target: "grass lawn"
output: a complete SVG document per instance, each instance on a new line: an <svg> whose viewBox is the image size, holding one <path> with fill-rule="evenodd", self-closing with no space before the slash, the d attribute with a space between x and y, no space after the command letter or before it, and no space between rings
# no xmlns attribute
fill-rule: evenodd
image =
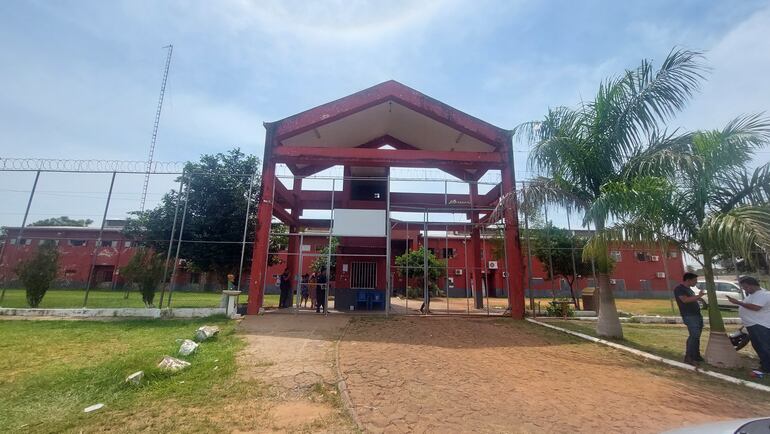
<svg viewBox="0 0 770 434"><path fill-rule="evenodd" d="M224 319L208 318L195 320L47 321L0 320L0 428L0 432L17 431L31 432L94 431L111 430L124 431L222 431L229 425L222 414L222 407L257 397L263 392L258 384L235 380L236 365L234 353L245 344L234 335L234 322ZM177 339L192 337L196 328L204 324L218 324L222 330L219 337L202 344L196 353L187 358L193 366L174 374L161 372L155 367L163 355L176 355L179 345ZM146 376L140 387L124 384L125 376L142 369ZM97 403L105 404L104 409L88 414L83 413L83 408Z"/></svg>
<svg viewBox="0 0 770 434"><path fill-rule="evenodd" d="M123 290L90 290L87 307L93 308L144 307L140 293L133 290L125 300ZM79 308L83 307L85 291L81 289L51 289L46 294L39 308ZM172 295L172 307L180 308L185 307L189 308L196 307L218 307L222 295L218 293L194 292L177 291ZM28 307L23 289L7 289L1 306L8 308L24 308ZM278 306L279 295L265 295L265 306ZM156 305L160 300L160 293L158 292L155 299ZM239 301L246 302L246 297L242 296Z"/></svg>
<svg viewBox="0 0 770 434"><path fill-rule="evenodd" d="M681 325L651 324L645 324L623 323L624 340L607 339L621 344L677 361L681 361L684 357L685 344L688 334L686 327ZM545 320L550 324L596 337L595 322L568 320ZM749 344L739 352L740 357L752 368L758 366L758 358ZM753 380L747 376L749 368L737 369L724 369L708 366L709 369L721 372L744 379ZM708 338L709 328L705 326L701 339L701 352L705 353ZM760 383L770 385L770 379L764 380L754 380ZM727 326L728 331L732 331L736 326Z"/></svg>
<svg viewBox="0 0 770 434"><path fill-rule="evenodd" d="M672 299L626 299L616 298L616 306L618 310L635 315L649 315L672 316L679 316L679 312L675 302L674 302L672 311ZM736 309L721 309L722 317L737 317L738 314ZM540 303L543 312L552 298L536 298L535 301ZM526 305L529 306L529 301L525 300ZM708 315L704 310L704 317Z"/></svg>

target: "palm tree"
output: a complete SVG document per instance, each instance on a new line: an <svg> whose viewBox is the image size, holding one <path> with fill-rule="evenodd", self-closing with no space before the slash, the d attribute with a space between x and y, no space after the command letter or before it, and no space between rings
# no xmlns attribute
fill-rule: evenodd
<svg viewBox="0 0 770 434"><path fill-rule="evenodd" d="M592 223L598 234L605 230L609 215L587 214L593 204L601 195L603 185L621 178L629 161L649 146L649 138L659 130L659 125L681 110L698 87L704 72L701 53L687 50L672 50L657 71L651 62L644 59L638 68L626 71L623 75L605 80L600 86L594 99L575 108L550 108L544 120L525 123L516 127L513 133L531 144L530 166L542 175L531 182L526 193L527 200L540 204L560 205L584 213L584 224ZM600 298L597 332L600 336L622 337L622 330L609 281L612 264L607 244L603 243L591 251L597 269ZM501 204L514 200L509 196Z"/></svg>
<svg viewBox="0 0 770 434"><path fill-rule="evenodd" d="M710 364L737 368L739 360L727 337L715 294L713 259L718 252L735 251L745 258L753 258L757 249L767 250L770 246L770 162L751 171L747 168L756 150L770 143L770 119L753 115L736 118L721 130L703 131L685 135L675 139L659 141L634 158L627 166L627 180L604 185L604 197L595 205L625 219L616 225L614 238L624 236L643 240L666 239L675 242L701 264L706 282L710 328L709 340L705 356Z"/></svg>

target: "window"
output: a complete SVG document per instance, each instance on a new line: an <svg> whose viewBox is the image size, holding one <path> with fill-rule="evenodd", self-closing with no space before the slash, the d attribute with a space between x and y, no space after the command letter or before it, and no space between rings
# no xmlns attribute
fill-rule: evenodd
<svg viewBox="0 0 770 434"><path fill-rule="evenodd" d="M640 262L649 262L651 259L650 253L642 251L636 251L635 254L636 260Z"/></svg>
<svg viewBox="0 0 770 434"><path fill-rule="evenodd" d="M428 248L429 253L434 256L436 255L435 249L433 248Z"/></svg>
<svg viewBox="0 0 770 434"><path fill-rule="evenodd" d="M72 246L76 247L81 246L85 246L87 245L87 241L86 240L76 239L72 239L70 240L69 241L69 245Z"/></svg>
<svg viewBox="0 0 770 434"><path fill-rule="evenodd" d="M31 239L23 239L23 237L20 241L20 245L31 245L32 241Z"/></svg>
<svg viewBox="0 0 770 434"><path fill-rule="evenodd" d="M737 286L729 283L721 282L716 282L716 289L717 291L726 292L739 292L739 290Z"/></svg>
<svg viewBox="0 0 770 434"><path fill-rule="evenodd" d="M622 254L621 251L615 250L614 250L610 252L610 255L613 261L617 262L621 262L622 258Z"/></svg>
<svg viewBox="0 0 770 434"><path fill-rule="evenodd" d="M649 291L652 289L651 286L651 282L648 280L640 280L640 289L643 291Z"/></svg>
<svg viewBox="0 0 770 434"><path fill-rule="evenodd" d="M442 252L443 258L455 258L456 254L456 249L454 248L442 248Z"/></svg>
<svg viewBox="0 0 770 434"><path fill-rule="evenodd" d="M132 247L132 242L130 241L125 241L124 244L124 248L128 248Z"/></svg>
<svg viewBox="0 0 770 434"><path fill-rule="evenodd" d="M624 291L626 288L624 279L615 279L615 289L619 291Z"/></svg>
<svg viewBox="0 0 770 434"><path fill-rule="evenodd" d="M118 244L118 241L102 240L101 243L101 247L111 247L116 248Z"/></svg>
<svg viewBox="0 0 770 434"><path fill-rule="evenodd" d="M668 251L667 253L667 257L670 258L677 258L678 256L678 251Z"/></svg>
<svg viewBox="0 0 770 434"><path fill-rule="evenodd" d="M40 239L38 245L42 246L49 245L58 246L59 242L58 240L46 239L42 239L41 241Z"/></svg>

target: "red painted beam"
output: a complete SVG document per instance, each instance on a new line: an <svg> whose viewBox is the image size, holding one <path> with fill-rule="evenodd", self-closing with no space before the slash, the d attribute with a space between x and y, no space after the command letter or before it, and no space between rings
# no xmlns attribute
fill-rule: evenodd
<svg viewBox="0 0 770 434"><path fill-rule="evenodd" d="M480 204L487 205L497 201L500 197L502 185L502 183L498 183L498 184L494 186L491 190L484 195L482 195L479 199Z"/></svg>
<svg viewBox="0 0 770 434"><path fill-rule="evenodd" d="M280 146L271 150L277 162L283 163L304 164L333 163L360 166L411 167L434 167L439 168L448 167L454 169L464 168L487 169L502 168L505 163L503 154L497 153L492 153L457 151L390 150L354 148L298 147Z"/></svg>
<svg viewBox="0 0 770 434"><path fill-rule="evenodd" d="M361 148L376 149L381 147L385 145L389 145L396 149L407 150L417 150L419 149L407 143L397 139L389 135L385 135L371 141L358 146L356 148Z"/></svg>
<svg viewBox="0 0 770 434"><path fill-rule="evenodd" d="M296 226L296 218L289 213L288 211L277 204L273 204L272 214L284 223L284 224Z"/></svg>
<svg viewBox="0 0 770 434"><path fill-rule="evenodd" d="M497 147L507 144L510 136L509 132L465 113L398 82L391 80L292 116L271 124L275 128L278 141L338 120L385 102L392 101L447 125L461 132Z"/></svg>

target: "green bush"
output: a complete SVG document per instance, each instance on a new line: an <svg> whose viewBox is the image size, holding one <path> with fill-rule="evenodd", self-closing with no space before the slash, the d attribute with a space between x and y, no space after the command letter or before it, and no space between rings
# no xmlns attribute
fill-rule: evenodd
<svg viewBox="0 0 770 434"><path fill-rule="evenodd" d="M16 271L26 291L26 299L29 306L35 308L39 306L51 284L57 275L59 255L56 246L46 244L39 247L33 257L20 263Z"/></svg>
<svg viewBox="0 0 770 434"><path fill-rule="evenodd" d="M424 296L424 287L407 287L407 297L411 299L422 299ZM441 290L437 285L431 282L429 286L430 297L441 297L445 295L445 291Z"/></svg>
<svg viewBox="0 0 770 434"><path fill-rule="evenodd" d="M145 248L140 248L125 267L121 268L121 273L127 281L127 284L137 284L142 295L143 301L146 307L152 307L156 291L163 276L164 268L164 260L157 255L153 250Z"/></svg>
<svg viewBox="0 0 770 434"><path fill-rule="evenodd" d="M546 312L548 316L553 317L574 317L574 308L571 300L565 299L557 300L550 302L546 308Z"/></svg>

